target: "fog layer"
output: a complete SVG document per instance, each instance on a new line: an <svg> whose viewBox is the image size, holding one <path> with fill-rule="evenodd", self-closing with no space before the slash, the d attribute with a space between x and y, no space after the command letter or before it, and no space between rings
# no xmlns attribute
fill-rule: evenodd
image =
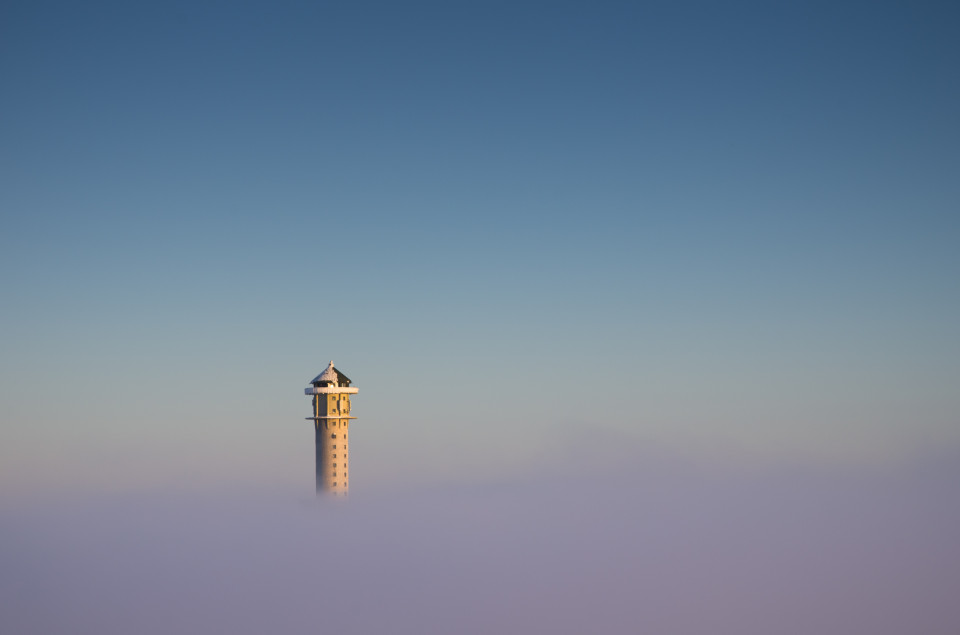
<svg viewBox="0 0 960 635"><path fill-rule="evenodd" d="M287 491L213 495L160 493L10 504L3 513L0 631L11 633L233 633L578 633L898 635L913 633L954 635L960 631L960 505L956 496L957 462L946 461L921 468L850 473L779 469L743 474L677 467L603 473L591 470L556 478L385 494L358 493L346 504L314 499L308 493Z"/></svg>

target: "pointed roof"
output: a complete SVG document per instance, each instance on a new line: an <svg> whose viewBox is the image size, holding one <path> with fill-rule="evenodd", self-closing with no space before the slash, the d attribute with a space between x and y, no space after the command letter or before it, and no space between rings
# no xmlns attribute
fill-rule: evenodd
<svg viewBox="0 0 960 635"><path fill-rule="evenodd" d="M312 383L320 381L329 381L327 382L337 381L337 374L332 359L326 369L311 382Z"/></svg>
<svg viewBox="0 0 960 635"><path fill-rule="evenodd" d="M331 383L335 382L341 386L349 386L351 381L347 376L334 367L333 361L330 361L326 369L319 375L309 382L313 385L317 385L321 383Z"/></svg>

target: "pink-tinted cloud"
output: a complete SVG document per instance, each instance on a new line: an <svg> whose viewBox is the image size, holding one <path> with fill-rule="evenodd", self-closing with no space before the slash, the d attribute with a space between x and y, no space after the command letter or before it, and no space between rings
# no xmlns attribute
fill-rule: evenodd
<svg viewBox="0 0 960 635"><path fill-rule="evenodd" d="M662 465L654 469L560 476L554 479L395 494L357 495L345 505L285 492L213 496L162 494L22 505L4 512L1 631L13 633L360 633L586 633L896 635L912 633L953 635L960 631L960 506L954 492L960 465L950 458L918 469L850 473L774 470L744 474Z"/></svg>

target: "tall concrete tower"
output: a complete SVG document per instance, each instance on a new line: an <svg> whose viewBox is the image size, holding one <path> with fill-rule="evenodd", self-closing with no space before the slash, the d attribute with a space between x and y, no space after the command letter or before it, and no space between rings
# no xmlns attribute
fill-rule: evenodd
<svg viewBox="0 0 960 635"><path fill-rule="evenodd" d="M358 388L350 387L351 380L337 369L331 361L326 369L310 382L312 386L305 389L305 394L313 396L313 406L314 416L306 418L314 421L316 436L316 483L317 493L330 493L336 496L346 496L348 492L348 432L350 419L356 419L350 415L350 395L358 392Z"/></svg>

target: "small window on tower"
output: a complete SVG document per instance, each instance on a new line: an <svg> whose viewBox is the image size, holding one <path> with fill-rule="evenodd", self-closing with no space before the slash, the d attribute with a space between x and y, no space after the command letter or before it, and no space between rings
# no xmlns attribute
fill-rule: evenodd
<svg viewBox="0 0 960 635"><path fill-rule="evenodd" d="M331 438L336 438L336 434L334 432L332 435L331 433Z"/></svg>

